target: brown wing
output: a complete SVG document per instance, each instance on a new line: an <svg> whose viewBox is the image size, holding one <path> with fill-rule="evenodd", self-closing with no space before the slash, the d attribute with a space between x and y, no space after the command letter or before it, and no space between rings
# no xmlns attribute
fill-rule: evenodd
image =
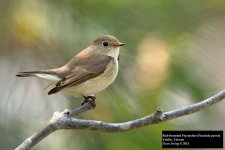
<svg viewBox="0 0 225 150"><path fill-rule="evenodd" d="M80 53L69 62L66 66L66 67L71 68L68 70L71 70L64 78L56 84L56 87L49 91L48 95L56 93L64 88L78 85L88 80L89 79L94 78L98 76L104 72L108 64L113 60L112 57L106 55L95 53L88 53L84 51Z"/></svg>

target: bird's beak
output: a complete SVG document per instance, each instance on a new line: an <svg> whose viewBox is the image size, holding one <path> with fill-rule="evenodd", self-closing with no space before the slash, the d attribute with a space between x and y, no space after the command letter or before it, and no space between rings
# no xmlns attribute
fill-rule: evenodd
<svg viewBox="0 0 225 150"><path fill-rule="evenodd" d="M125 45L125 43L118 43L117 46L120 46L118 47Z"/></svg>

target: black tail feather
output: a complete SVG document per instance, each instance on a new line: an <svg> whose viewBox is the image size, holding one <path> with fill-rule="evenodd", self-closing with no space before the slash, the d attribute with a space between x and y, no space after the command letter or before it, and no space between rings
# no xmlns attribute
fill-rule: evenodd
<svg viewBox="0 0 225 150"><path fill-rule="evenodd" d="M48 95L54 94L61 90L61 88L57 87L56 87L52 89L48 92Z"/></svg>
<svg viewBox="0 0 225 150"><path fill-rule="evenodd" d="M30 72L17 72L16 75L18 77L25 77L36 76L37 71L32 71Z"/></svg>
<svg viewBox="0 0 225 150"><path fill-rule="evenodd" d="M50 74L53 72L47 71L30 71L26 72L17 72L16 75L18 77L25 77L36 76L36 74Z"/></svg>

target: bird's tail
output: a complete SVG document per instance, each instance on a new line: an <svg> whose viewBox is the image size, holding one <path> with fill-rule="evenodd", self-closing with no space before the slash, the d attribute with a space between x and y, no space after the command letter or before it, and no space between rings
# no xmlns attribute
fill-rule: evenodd
<svg viewBox="0 0 225 150"><path fill-rule="evenodd" d="M16 75L18 77L24 77L37 76L35 75L42 73L46 73L42 71L29 71L27 72L17 72Z"/></svg>
<svg viewBox="0 0 225 150"><path fill-rule="evenodd" d="M40 71L32 71L22 72L18 72L17 71L16 76L21 77L27 77L34 76L49 75L55 75L55 72L48 70L42 70Z"/></svg>
<svg viewBox="0 0 225 150"><path fill-rule="evenodd" d="M41 71L36 71L20 72L16 73L16 76L19 77L27 77L36 76L47 80L56 82L61 80L61 79L57 74L55 71L51 70L39 70Z"/></svg>

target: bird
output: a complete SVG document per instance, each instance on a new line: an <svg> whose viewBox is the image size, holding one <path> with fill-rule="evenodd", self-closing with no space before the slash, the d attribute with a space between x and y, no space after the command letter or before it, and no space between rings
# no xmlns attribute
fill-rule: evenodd
<svg viewBox="0 0 225 150"><path fill-rule="evenodd" d="M18 77L38 77L46 80L54 84L54 86L48 93L48 95L54 94L63 91L70 94L74 96L83 96L84 100L82 104L83 105L89 101L95 109L96 105L95 100L96 98L95 94L105 89L114 82L117 76L119 67L118 63L119 57L120 47L126 44L125 43L121 43L118 39L111 35L102 35L92 42L92 44L74 56L71 60L61 67L52 69L33 71L17 72L16 75Z"/></svg>

